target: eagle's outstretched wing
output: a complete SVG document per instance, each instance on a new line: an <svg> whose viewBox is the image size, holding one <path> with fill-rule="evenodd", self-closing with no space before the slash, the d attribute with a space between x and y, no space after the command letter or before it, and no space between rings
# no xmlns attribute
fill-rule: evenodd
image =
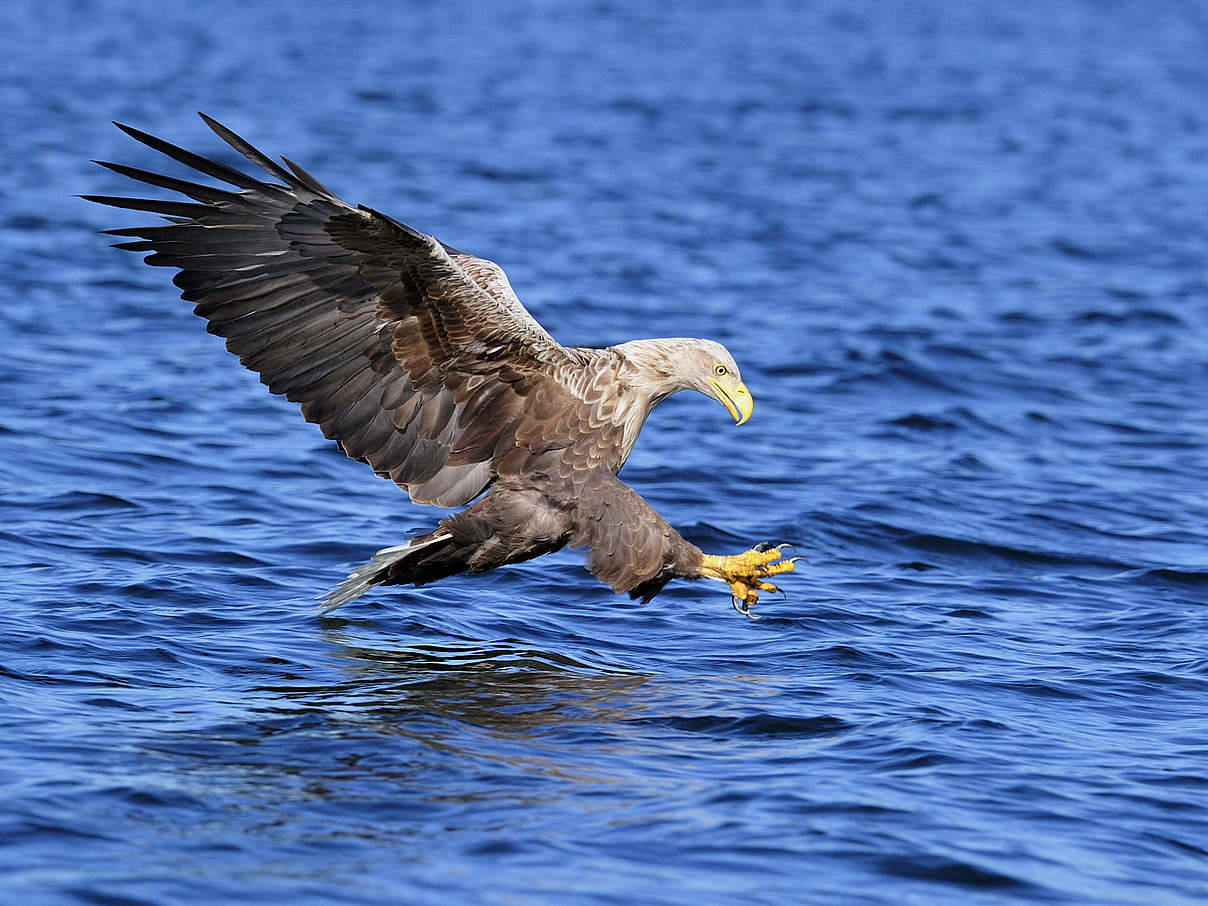
<svg viewBox="0 0 1208 906"><path fill-rule="evenodd" d="M163 215L168 224L107 231L136 240L119 243L118 248L150 253L147 263L180 268L174 281L216 335L273 391L301 404L303 414L352 456L404 488L415 502L454 507L474 498L492 481L496 441L514 425L529 383L564 365L567 353L523 308L498 265L461 252L371 209L350 207L287 158L283 168L223 126L201 114L212 130L271 179L256 178L119 123L128 135L199 172L236 187L238 191L210 187L114 163L97 162L125 176L186 195L192 202L86 195L87 200Z"/></svg>

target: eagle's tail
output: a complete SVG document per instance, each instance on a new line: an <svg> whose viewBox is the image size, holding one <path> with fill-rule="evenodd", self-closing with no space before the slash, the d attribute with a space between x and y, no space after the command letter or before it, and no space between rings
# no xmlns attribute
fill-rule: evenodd
<svg viewBox="0 0 1208 906"><path fill-rule="evenodd" d="M421 584L462 571L466 564L465 552L448 531L442 529L428 535L413 539L406 544L380 550L366 563L353 570L346 580L325 595L318 607L319 614L325 614L361 596L372 587L381 584Z"/></svg>
<svg viewBox="0 0 1208 906"><path fill-rule="evenodd" d="M468 508L442 521L436 530L402 545L381 550L367 563L355 569L345 581L324 597L318 609L326 613L360 596L373 586L385 584L421 585L463 572L484 572L506 564L521 562L559 549L570 539L570 518L565 510L538 498L526 490L494 488L484 497Z"/></svg>

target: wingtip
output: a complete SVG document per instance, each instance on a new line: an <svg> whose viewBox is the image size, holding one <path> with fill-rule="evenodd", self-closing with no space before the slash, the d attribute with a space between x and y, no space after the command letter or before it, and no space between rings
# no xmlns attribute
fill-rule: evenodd
<svg viewBox="0 0 1208 906"><path fill-rule="evenodd" d="M94 194L79 194L74 197L93 203L114 207L125 207L122 202L126 200L118 197Z"/></svg>
<svg viewBox="0 0 1208 906"><path fill-rule="evenodd" d="M215 119L204 112L199 110L197 114L210 129L220 136L224 133L230 133L229 129Z"/></svg>
<svg viewBox="0 0 1208 906"><path fill-rule="evenodd" d="M197 114L207 127L220 138L229 144L233 144L232 138L237 143L240 139L230 129L209 115L202 111L198 110Z"/></svg>

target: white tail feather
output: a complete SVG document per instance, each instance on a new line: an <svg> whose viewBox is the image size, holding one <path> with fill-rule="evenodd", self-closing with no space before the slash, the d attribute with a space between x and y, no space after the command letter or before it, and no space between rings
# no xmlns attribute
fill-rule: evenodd
<svg viewBox="0 0 1208 906"><path fill-rule="evenodd" d="M325 614L361 596L370 588L384 581L388 576L390 566L417 551L452 537L447 533L442 533L418 543L412 542L379 550L368 562L354 569L346 580L326 594L317 608L319 615Z"/></svg>

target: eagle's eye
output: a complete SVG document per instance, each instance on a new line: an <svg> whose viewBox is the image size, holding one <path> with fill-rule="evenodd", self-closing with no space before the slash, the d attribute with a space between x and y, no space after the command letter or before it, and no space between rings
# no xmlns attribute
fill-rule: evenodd
<svg viewBox="0 0 1208 906"><path fill-rule="evenodd" d="M724 376L728 373L728 369L723 364L719 364L715 366L714 371L717 376Z"/></svg>

